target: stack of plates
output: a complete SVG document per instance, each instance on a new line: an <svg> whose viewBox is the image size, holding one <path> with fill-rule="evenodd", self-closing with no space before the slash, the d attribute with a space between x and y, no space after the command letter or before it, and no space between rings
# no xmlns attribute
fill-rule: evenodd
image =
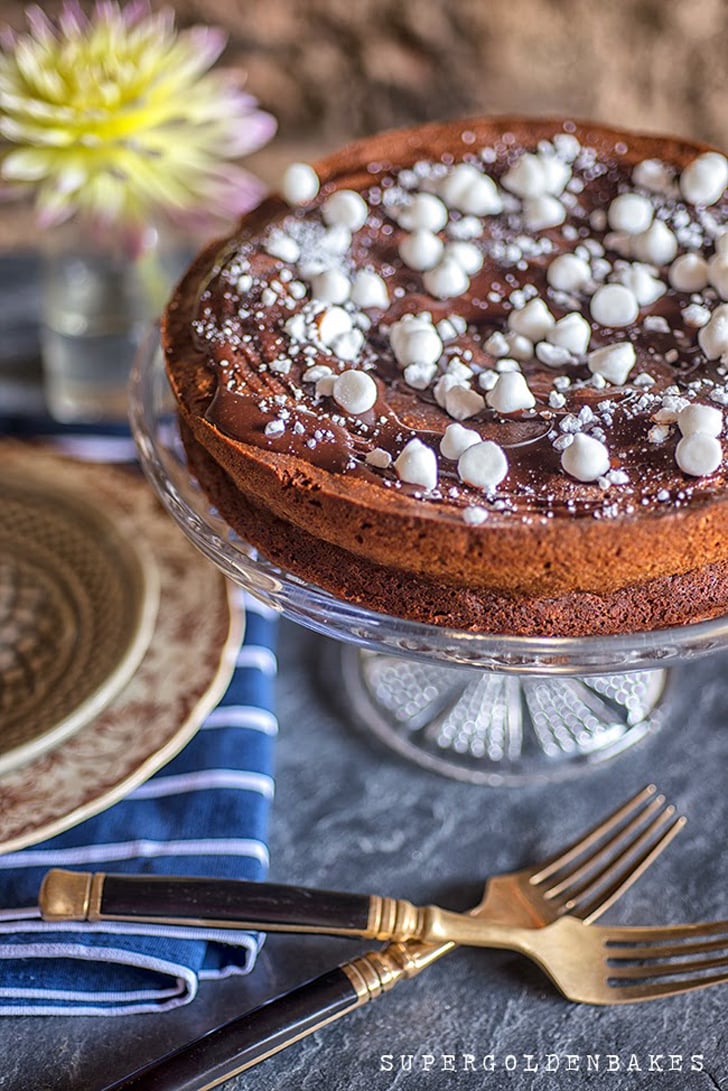
<svg viewBox="0 0 728 1091"><path fill-rule="evenodd" d="M233 603L223 577L188 542L157 505L147 485L136 472L64 459L46 449L9 443L0 448L0 852L11 851L61 831L115 802L177 753L223 694L231 674L243 627L242 609Z"/></svg>

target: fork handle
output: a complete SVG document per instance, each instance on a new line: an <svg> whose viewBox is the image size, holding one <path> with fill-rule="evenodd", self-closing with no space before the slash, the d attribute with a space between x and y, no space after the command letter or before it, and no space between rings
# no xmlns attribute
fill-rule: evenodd
<svg viewBox="0 0 728 1091"><path fill-rule="evenodd" d="M419 935L424 927L423 913L407 901L381 897L237 880L157 876L141 876L75 872L54 868L44 877L39 897L41 912L45 920L133 921L158 924L209 926L219 928L260 930L270 932L319 933L377 939L402 939Z"/></svg>
<svg viewBox="0 0 728 1091"><path fill-rule="evenodd" d="M413 977L450 950L454 945L429 946L417 943L393 943L383 950L371 952L348 962L222 1025L104 1089L108 1091L207 1091L342 1017L394 987L399 981Z"/></svg>

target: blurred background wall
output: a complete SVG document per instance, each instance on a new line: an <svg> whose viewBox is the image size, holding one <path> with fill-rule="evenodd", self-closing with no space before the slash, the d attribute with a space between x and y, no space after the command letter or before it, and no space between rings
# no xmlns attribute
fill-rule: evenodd
<svg viewBox="0 0 728 1091"><path fill-rule="evenodd" d="M479 112L560 113L593 117L618 124L703 138L728 148L728 0L231 0L176 0L173 5L182 24L201 21L223 24L231 34L225 62L248 71L248 88L279 118L280 130L275 144L256 158L254 167L270 181L292 156L312 156L351 138L388 126ZM18 0L0 0L0 22L23 26L23 4ZM60 4L47 1L42 7L51 15Z"/></svg>

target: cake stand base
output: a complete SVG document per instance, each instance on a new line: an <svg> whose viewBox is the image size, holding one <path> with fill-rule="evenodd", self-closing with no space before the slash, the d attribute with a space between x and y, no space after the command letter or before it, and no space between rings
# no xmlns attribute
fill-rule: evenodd
<svg viewBox="0 0 728 1091"><path fill-rule="evenodd" d="M356 719L392 749L420 765L454 779L478 784L511 785L565 778L584 770L584 765L606 761L658 729L661 719L659 707L669 672L663 669L584 677L506 674L488 670L460 669L361 649L351 645L337 646L344 688Z"/></svg>

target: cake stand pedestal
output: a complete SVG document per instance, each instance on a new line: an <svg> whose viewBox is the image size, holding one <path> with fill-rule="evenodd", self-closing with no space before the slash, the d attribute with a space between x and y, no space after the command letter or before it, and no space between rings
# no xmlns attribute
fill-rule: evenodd
<svg viewBox="0 0 728 1091"><path fill-rule="evenodd" d="M654 632L575 638L538 638L464 632L381 615L338 598L268 563L230 529L191 476L179 435L175 406L167 382L157 334L145 344L133 371L130 393L131 421L143 469L170 514L196 546L229 577L272 608L299 623L340 642L336 650L338 677L350 713L387 745L418 764L457 779L482 784L512 784L559 779L576 774L589 765L609 759L658 729L662 719L670 665L728 647L728 617Z"/></svg>

